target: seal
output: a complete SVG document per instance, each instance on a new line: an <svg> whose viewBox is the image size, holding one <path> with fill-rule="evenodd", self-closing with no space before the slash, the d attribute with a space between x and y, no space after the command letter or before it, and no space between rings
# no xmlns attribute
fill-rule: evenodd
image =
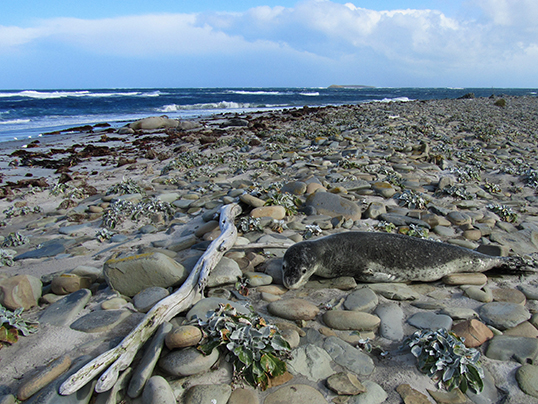
<svg viewBox="0 0 538 404"><path fill-rule="evenodd" d="M304 285L313 274L325 278L333 278L343 276L352 276L359 282L405 282L416 281L429 282L437 280L448 274L463 272L482 272L495 268L513 271L521 270L525 263L520 257L497 257L484 254L466 248L434 241L402 235L387 233L359 232L343 232L317 239L299 242L288 248L283 258L282 269L284 286L290 289L297 289Z"/></svg>

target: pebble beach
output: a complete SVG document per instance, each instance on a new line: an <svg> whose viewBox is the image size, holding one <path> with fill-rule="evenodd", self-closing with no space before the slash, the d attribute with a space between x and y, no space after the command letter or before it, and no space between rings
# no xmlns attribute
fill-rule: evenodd
<svg viewBox="0 0 538 404"><path fill-rule="evenodd" d="M35 327L17 340L0 342L0 404L20 402L31 403L267 403L371 403L538 403L538 276L533 266L538 248L538 96L476 98L470 95L455 99L294 108L245 114L221 114L190 121L151 116L117 129L106 124L81 126L30 140L0 143L0 303L10 311L23 307L21 317ZM281 262L287 246L297 242L349 231L390 232L447 243L496 256L519 256L529 262L528 272L455 274L434 282L362 284L349 277L330 279L313 278L302 288L288 291L282 284ZM90 359L117 345L153 305L179 287L210 243L219 236L218 211L229 204L239 204L242 213L235 221L240 237L210 275L203 299L162 326L109 392L95 393L93 382L69 397L57 394L62 382ZM277 328L290 347L285 374L271 379L264 390L239 382L221 349L206 356L196 349L203 334L192 320L229 303L240 312L251 310ZM465 339L465 346L479 351L484 385L482 392L448 390L417 368L417 360L403 342L416 331L446 329Z"/></svg>

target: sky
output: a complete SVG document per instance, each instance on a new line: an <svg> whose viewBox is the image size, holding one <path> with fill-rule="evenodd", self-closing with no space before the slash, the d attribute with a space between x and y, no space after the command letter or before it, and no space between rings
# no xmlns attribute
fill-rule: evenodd
<svg viewBox="0 0 538 404"><path fill-rule="evenodd" d="M324 87L334 84L370 85L380 87L538 87L538 0L298 0L158 0L22 0L18 1L0 1L0 89L154 88L167 87Z"/></svg>

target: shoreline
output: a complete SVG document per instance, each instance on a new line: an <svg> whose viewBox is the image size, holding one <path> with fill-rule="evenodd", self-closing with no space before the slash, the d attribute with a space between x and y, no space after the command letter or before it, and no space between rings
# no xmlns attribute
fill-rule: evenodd
<svg viewBox="0 0 538 404"><path fill-rule="evenodd" d="M42 245L61 244L60 253L46 257L17 259L12 266L0 266L0 283L16 275L31 275L44 282L39 304L23 312L28 318L38 319L54 299L63 297L51 292L52 280L79 267L82 278L95 274L87 288L93 292L89 302L75 318L102 310L101 303L120 296L108 287L102 274L104 263L114 254L152 253L158 251L183 264L200 254L191 245L212 240L218 232L203 219L222 204L240 203L247 218L256 205L274 197L274 190L285 189L301 201L301 212L292 212L279 219L275 208L270 214L278 223L262 217L260 231L242 232L243 241L257 242L262 236L294 243L304 238L307 226L318 226L322 236L345 231L384 231L399 232L504 255L538 254L538 173L537 110L537 96L451 99L297 108L241 114L221 114L193 120L180 120L184 127L159 129L124 129L91 133L40 136L38 147L22 148L24 141L0 142L0 209L4 235L19 233L29 238L27 243L8 247L17 256L38 250ZM487 323L481 309L489 303L480 293L491 294L491 300L509 307L511 297L525 295L520 304L530 316L516 325L501 329L508 336L538 338L538 276L486 274L484 283L472 287L440 281L406 285L415 300L398 299L375 291L380 306L399 306L402 311L401 330L406 337L417 330L407 320L417 314L453 313L449 324L461 322L464 312ZM124 335L142 316L129 297L124 296L128 321L95 334L70 329L71 321L60 327L41 323L39 332L0 349L0 365L10 364L0 376L0 394L15 394L33 370L62 355L99 354L112 339ZM268 313L268 298L283 301L301 299L318 306L341 305L353 291L375 286L364 284L345 290L334 284L328 287L318 280L299 290L286 292L279 297L251 287L250 302L257 312L275 322L285 322L302 337L299 351L334 336L356 347L359 340L353 332L329 328L320 316L294 323ZM375 371L358 377L381 387L390 403L400 402L396 387L406 383L427 396L427 390L438 390L435 383L416 369L414 357L395 352L401 340L390 340L379 328L361 333L394 355L392 363L372 355ZM145 211L139 218L123 218L111 231L121 241L100 240L104 214L120 195L106 195L112 184L128 189L126 200L141 201L127 179L138 185L137 192L171 204L173 213ZM527 402L534 399L522 391L515 375L521 363L487 357L487 341L480 349L488 376L488 392L500 402ZM282 252L238 249L226 255L243 273L254 272L272 277L269 286L280 289L279 268ZM229 377L224 368L186 380L156 371L165 376L178 398L190 385L221 382ZM327 401L339 396L298 366L291 381L284 385L303 384L318 391ZM315 189L340 202L327 202L329 207L311 204ZM40 207L41 212L7 217L6 210ZM43 188L19 186L21 181L43 179L49 184ZM235 281L208 288L211 294L220 288L232 292ZM261 402L280 388L255 393ZM60 179L66 188L56 194L50 192ZM347 368L342 364L331 363L333 372ZM352 210L339 211L338 203Z"/></svg>

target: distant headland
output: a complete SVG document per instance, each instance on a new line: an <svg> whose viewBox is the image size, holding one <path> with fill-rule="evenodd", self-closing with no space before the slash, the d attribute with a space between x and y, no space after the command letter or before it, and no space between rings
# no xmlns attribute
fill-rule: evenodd
<svg viewBox="0 0 538 404"><path fill-rule="evenodd" d="M344 89L350 89L369 88L375 88L374 86L360 85L338 85L335 84L331 85L327 88Z"/></svg>

